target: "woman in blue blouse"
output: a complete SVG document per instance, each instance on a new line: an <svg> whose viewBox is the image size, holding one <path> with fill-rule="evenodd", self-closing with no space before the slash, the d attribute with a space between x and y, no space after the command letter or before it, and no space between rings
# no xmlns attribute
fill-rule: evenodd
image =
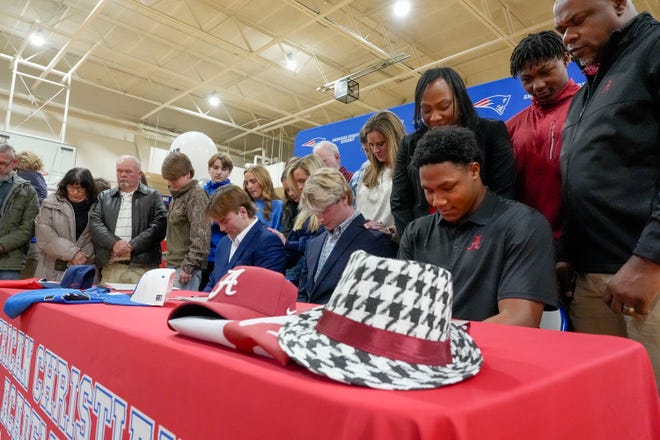
<svg viewBox="0 0 660 440"><path fill-rule="evenodd" d="M254 165L244 171L244 188L257 208L257 218L265 225L276 230L280 231L283 205L275 193L273 184L269 173L265 167L258 165Z"/></svg>

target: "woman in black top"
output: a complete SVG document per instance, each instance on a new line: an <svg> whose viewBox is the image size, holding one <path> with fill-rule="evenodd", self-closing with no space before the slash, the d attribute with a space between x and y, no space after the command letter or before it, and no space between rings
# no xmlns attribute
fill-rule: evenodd
<svg viewBox="0 0 660 440"><path fill-rule="evenodd" d="M482 152L481 179L489 189L502 196L509 198L513 197L514 172L514 158L510 139L503 121L486 119L479 117L469 97L464 83L455 70L443 67L430 69L423 73L417 84L415 93L414 122L416 131L403 138L397 155L391 199L391 208L398 234L402 234L407 224L416 218L431 213L420 184L418 169L412 165L411 161L418 139L430 128L446 125L455 125L470 128L475 134Z"/></svg>

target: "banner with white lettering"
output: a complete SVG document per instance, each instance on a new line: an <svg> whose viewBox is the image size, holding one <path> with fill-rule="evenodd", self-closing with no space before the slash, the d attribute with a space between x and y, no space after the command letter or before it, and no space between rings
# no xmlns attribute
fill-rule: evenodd
<svg viewBox="0 0 660 440"><path fill-rule="evenodd" d="M372 113L300 131L295 138L294 149L294 155L301 157L311 153L314 145L323 140L328 140L336 144L340 152L342 165L350 171L356 171L366 159L359 141L359 131ZM519 80L510 77L467 88L467 91L479 115L485 118L507 120L532 103L531 98L521 85ZM386 109L395 113L402 121L407 133L414 132L414 102ZM575 63L570 63L568 67L569 76L578 84L583 84L585 80L584 76Z"/></svg>
<svg viewBox="0 0 660 440"><path fill-rule="evenodd" d="M78 440L128 439L133 440L177 440L177 436L141 410L96 380L89 373L72 364L64 357L4 320L0 318L0 379L2 383L2 402L0 408L0 440L57 440L61 439Z"/></svg>

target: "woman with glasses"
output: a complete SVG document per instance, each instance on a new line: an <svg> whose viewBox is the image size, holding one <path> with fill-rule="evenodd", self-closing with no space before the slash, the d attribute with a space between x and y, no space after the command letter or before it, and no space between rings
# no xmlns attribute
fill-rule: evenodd
<svg viewBox="0 0 660 440"><path fill-rule="evenodd" d="M53 281L60 281L64 272L69 265L94 264L94 252L90 232L88 228L88 214L97 197L97 189L95 181L90 171L85 168L73 168L66 173L59 183L56 192L47 196L43 201L39 213L35 221L35 231L38 245L44 255L35 272L35 277L42 278Z"/></svg>

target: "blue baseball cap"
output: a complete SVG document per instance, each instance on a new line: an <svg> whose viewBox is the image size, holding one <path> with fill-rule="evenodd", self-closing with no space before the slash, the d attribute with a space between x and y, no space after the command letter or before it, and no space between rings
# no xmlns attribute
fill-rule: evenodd
<svg viewBox="0 0 660 440"><path fill-rule="evenodd" d="M66 269L60 282L54 282L43 280L39 280L39 282L43 288L66 288L84 290L91 288L94 282L96 271L95 267L92 265L72 265Z"/></svg>
<svg viewBox="0 0 660 440"><path fill-rule="evenodd" d="M68 267L64 273L60 283L60 288L69 288L83 290L87 289L93 286L96 272L94 265L73 265Z"/></svg>

